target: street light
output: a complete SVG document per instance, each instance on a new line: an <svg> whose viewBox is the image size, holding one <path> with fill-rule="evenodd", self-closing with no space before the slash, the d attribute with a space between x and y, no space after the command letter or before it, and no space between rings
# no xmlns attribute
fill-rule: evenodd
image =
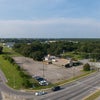
<svg viewBox="0 0 100 100"><path fill-rule="evenodd" d="M75 66L73 66L73 80L75 76Z"/></svg>
<svg viewBox="0 0 100 100"><path fill-rule="evenodd" d="M42 58L43 66L43 79L45 77L44 68L44 58Z"/></svg>
<svg viewBox="0 0 100 100"><path fill-rule="evenodd" d="M45 77L44 72L44 60L43 63L43 79Z"/></svg>

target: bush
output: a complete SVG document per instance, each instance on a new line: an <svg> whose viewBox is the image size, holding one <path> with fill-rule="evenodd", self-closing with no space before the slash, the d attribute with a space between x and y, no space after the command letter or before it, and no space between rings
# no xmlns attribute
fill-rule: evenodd
<svg viewBox="0 0 100 100"><path fill-rule="evenodd" d="M13 59L13 58L7 55L3 56L4 59L9 61L10 63L15 64L14 60Z"/></svg>
<svg viewBox="0 0 100 100"><path fill-rule="evenodd" d="M87 62L83 67L83 70L86 71L90 71L90 66Z"/></svg>
<svg viewBox="0 0 100 100"><path fill-rule="evenodd" d="M22 83L23 87L27 88L31 88L33 84L26 78L24 76L23 81L23 85Z"/></svg>

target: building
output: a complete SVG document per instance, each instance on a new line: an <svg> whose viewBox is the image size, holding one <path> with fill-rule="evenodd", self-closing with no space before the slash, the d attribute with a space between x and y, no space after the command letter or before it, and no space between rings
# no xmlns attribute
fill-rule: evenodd
<svg viewBox="0 0 100 100"><path fill-rule="evenodd" d="M51 56L49 53L45 58L45 61L54 61L55 62L56 61L56 57L55 56Z"/></svg>
<svg viewBox="0 0 100 100"><path fill-rule="evenodd" d="M8 43L3 43L3 46L8 46L6 47L12 48L14 46L15 42L6 42Z"/></svg>

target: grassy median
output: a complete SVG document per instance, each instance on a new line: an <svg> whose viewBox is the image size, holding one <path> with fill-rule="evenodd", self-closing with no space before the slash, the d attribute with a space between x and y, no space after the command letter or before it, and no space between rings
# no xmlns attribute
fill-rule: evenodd
<svg viewBox="0 0 100 100"><path fill-rule="evenodd" d="M100 96L100 90L96 91L96 92L85 99L83 100L94 100Z"/></svg>

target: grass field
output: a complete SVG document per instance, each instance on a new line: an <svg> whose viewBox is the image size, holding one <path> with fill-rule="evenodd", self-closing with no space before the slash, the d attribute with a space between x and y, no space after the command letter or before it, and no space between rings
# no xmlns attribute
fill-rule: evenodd
<svg viewBox="0 0 100 100"><path fill-rule="evenodd" d="M16 70L16 67L8 61L6 60L4 60L3 56L2 58L3 55L16 56L21 56L21 55L13 51L12 49L5 46L4 48L3 46L3 53L4 54L0 55L0 59L1 63L0 61L0 67L1 69L4 73L8 81L8 83L7 84L11 87L16 89L20 89L24 86L22 86L23 80L21 76L20 75L18 70Z"/></svg>
<svg viewBox="0 0 100 100"><path fill-rule="evenodd" d="M64 58L69 57L73 58L77 60L82 59L81 55L77 54L76 54L73 52L65 52L63 55L63 57L66 57Z"/></svg>
<svg viewBox="0 0 100 100"><path fill-rule="evenodd" d="M17 71L15 66L14 66L10 63L9 62L9 61L3 59L2 55L0 55L0 68L4 73L8 81L8 83L7 84L12 87L18 89L22 87L22 83L23 81L19 73L19 71Z"/></svg>
<svg viewBox="0 0 100 100"><path fill-rule="evenodd" d="M11 48L9 48L5 46L4 48L3 46L3 53L6 54L10 56L22 56L22 55L16 52Z"/></svg>

